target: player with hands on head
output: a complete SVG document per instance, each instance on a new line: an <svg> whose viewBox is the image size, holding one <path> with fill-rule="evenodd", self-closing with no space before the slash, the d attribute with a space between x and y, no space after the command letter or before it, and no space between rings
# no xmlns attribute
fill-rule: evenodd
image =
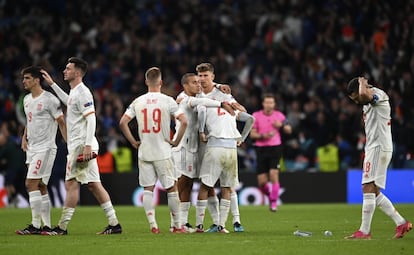
<svg viewBox="0 0 414 255"><path fill-rule="evenodd" d="M387 196L380 191L386 187L386 181L387 169L392 157L393 147L391 128L391 109L388 95L382 90L369 84L367 79L363 77L355 77L348 83L347 94L350 99L357 104L362 106L364 126L366 138L366 142L364 150L365 154L362 172L362 190L363 194L362 211L362 220L359 229L345 239L371 239L371 224L376 206L380 208L383 212L393 220L396 225L394 238L401 238L412 229L412 223L403 218L395 208Z"/></svg>

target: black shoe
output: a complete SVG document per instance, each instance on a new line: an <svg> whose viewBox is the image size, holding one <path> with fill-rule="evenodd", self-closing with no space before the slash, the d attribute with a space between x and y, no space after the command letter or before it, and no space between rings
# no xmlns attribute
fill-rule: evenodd
<svg viewBox="0 0 414 255"><path fill-rule="evenodd" d="M118 224L114 226L109 225L102 231L95 234L105 235L112 234L121 234L122 232L122 228L120 224Z"/></svg>
<svg viewBox="0 0 414 255"><path fill-rule="evenodd" d="M29 225L25 228L21 230L16 230L15 233L19 235L39 235L41 234L41 230L40 228L36 228L31 224Z"/></svg>
<svg viewBox="0 0 414 255"><path fill-rule="evenodd" d="M42 229L41 233L42 232L50 232L53 230L51 228L47 226L43 226Z"/></svg>
<svg viewBox="0 0 414 255"><path fill-rule="evenodd" d="M194 232L199 233L204 233L204 231L203 224L198 224L200 225L197 225L195 230L197 230Z"/></svg>
<svg viewBox="0 0 414 255"><path fill-rule="evenodd" d="M233 225L234 232L244 232L244 228L239 222L235 222Z"/></svg>
<svg viewBox="0 0 414 255"><path fill-rule="evenodd" d="M64 230L62 229L58 226L57 226L52 229L51 229L48 227L44 227L44 230L41 231L41 234L44 235L66 235L68 234L67 230Z"/></svg>

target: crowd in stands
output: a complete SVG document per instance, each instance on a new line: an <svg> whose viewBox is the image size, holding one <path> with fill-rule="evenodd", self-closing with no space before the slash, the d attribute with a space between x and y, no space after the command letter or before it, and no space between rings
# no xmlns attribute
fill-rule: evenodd
<svg viewBox="0 0 414 255"><path fill-rule="evenodd" d="M289 171L312 170L335 171L361 167L364 138L360 108L349 100L344 93L348 81L355 76L366 76L372 83L388 92L392 106L392 127L395 145L391 168L414 168L414 103L413 97L414 53L414 2L409 0L379 1L344 0L296 1L238 0L131 0L127 1L91 0L23 0L17 1L1 0L0 8L0 122L7 122L13 136L17 138L22 134L24 121L21 104L24 93L20 72L22 68L31 65L42 65L67 92L70 88L63 80L62 72L69 56L78 56L89 62L89 70L85 80L94 93L98 120L98 137L101 147L101 156L106 165L102 171L118 170L122 172L136 169L136 154L123 137L117 125L125 109L134 98L146 92L144 73L148 67L157 66L163 71L164 92L175 97L181 90L180 79L185 72L195 72L195 66L202 62L210 62L215 66L216 82L230 84L234 96L250 113L261 108L261 94L272 91L277 97L277 108L284 112L293 128L293 134L285 137L284 170ZM255 156L249 139L239 150L240 168L247 171L255 171Z"/></svg>

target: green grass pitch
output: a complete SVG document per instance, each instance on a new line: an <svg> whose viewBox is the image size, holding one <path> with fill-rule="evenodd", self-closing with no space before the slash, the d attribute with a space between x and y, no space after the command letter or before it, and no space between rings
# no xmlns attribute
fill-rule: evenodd
<svg viewBox="0 0 414 255"><path fill-rule="evenodd" d="M31 218L29 209L0 209L0 255L27 254L33 255L38 254L66 255L73 254L111 254L115 255L138 254L169 254L196 254L293 254L314 255L329 254L337 255L344 254L348 255L359 254L369 255L388 254L396 255L405 254L414 254L414 230L401 239L393 240L395 224L377 208L372 225L372 240L343 240L344 236L349 235L360 226L361 205L331 204L288 204L280 206L278 213L271 213L266 206L246 206L240 207L242 222L247 232L242 233L233 233L230 214L227 226L231 234L210 233L194 234L169 234L169 222L168 207L159 205L156 210L156 217L162 234L155 235L150 232L143 208L128 206L116 206L118 217L125 231L120 235L101 236L94 234L106 227L107 221L99 206L86 207L82 206L78 207L68 229L69 234L65 236L17 236L14 231L25 226ZM414 222L414 204L399 204L395 207L408 219ZM312 237L302 237L294 236L293 232L298 229L313 232ZM52 212L52 224L56 224L59 218L61 209L55 207ZM195 218L195 210L192 206L190 214L190 223L194 224ZM205 227L212 223L210 217L207 213ZM332 231L333 235L328 237L322 233L326 230Z"/></svg>

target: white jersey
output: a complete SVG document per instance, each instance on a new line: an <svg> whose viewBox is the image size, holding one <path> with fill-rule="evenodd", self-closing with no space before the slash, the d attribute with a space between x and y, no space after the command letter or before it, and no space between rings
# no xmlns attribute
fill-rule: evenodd
<svg viewBox="0 0 414 255"><path fill-rule="evenodd" d="M171 146L168 142L170 139L170 133L171 115L177 117L184 112L179 109L178 105L173 98L159 92L149 92L135 99L129 106L125 112L125 114L131 118L136 118L138 125L138 131L141 142L139 149L138 156L140 160L149 161L163 160L166 159L171 158Z"/></svg>
<svg viewBox="0 0 414 255"><path fill-rule="evenodd" d="M393 149L391 129L391 110L389 102L389 98L387 94L380 89L374 87L374 100L370 103L363 106L363 117L365 125L366 141L365 149L366 151L373 148L373 147L380 146L383 151L392 151Z"/></svg>
<svg viewBox="0 0 414 255"><path fill-rule="evenodd" d="M231 103L237 102L231 94L226 94L221 91L215 87L214 87L212 91L209 93L206 94L201 92L200 97L204 97L208 98L222 102L226 102Z"/></svg>
<svg viewBox="0 0 414 255"><path fill-rule="evenodd" d="M66 120L67 124L67 138L68 150L71 151L78 149L79 146L84 146L86 141L86 137L87 123L85 116L89 114L94 114L95 110L93 98L92 94L88 87L82 82L72 89L70 91L67 103L67 116ZM95 136L94 137L92 147L92 151L99 151L99 146ZM93 132L95 133L95 129Z"/></svg>
<svg viewBox="0 0 414 255"><path fill-rule="evenodd" d="M206 125L208 134L206 138L213 137L218 138L233 139L237 139L241 138L241 134L239 132L237 128L236 120L236 116L230 115L226 110L219 108L207 108L207 116ZM206 94L202 93L201 96L222 102L226 102L230 103L237 102L231 94L226 94L222 92L218 89L214 87L212 91Z"/></svg>
<svg viewBox="0 0 414 255"><path fill-rule="evenodd" d="M215 109L219 108L221 104L220 102L205 98L198 98L191 96L189 96L183 92L176 98L181 100L179 104L179 108L184 112L187 118L187 127L183 137L178 146L173 148L173 151L179 150L183 147L188 151L195 153L198 149L198 139L199 141L198 133L198 129L199 125L197 115L196 106L201 105L208 107L215 107ZM176 124L175 129L177 132L179 129L181 124L178 120L174 123ZM177 135L176 131L174 138L175 139Z"/></svg>
<svg viewBox="0 0 414 255"><path fill-rule="evenodd" d="M207 108L206 114L207 114L206 122L206 126L208 134L207 133L207 138L213 137L221 139L240 139L241 135L237 128L236 120L236 116L233 116L223 109L219 108Z"/></svg>
<svg viewBox="0 0 414 255"><path fill-rule="evenodd" d="M59 100L51 93L47 91L43 91L38 97L34 98L30 93L25 96L23 101L25 114L26 114L27 129L28 149L34 152L44 151L51 148L57 148L55 141L58 126L56 119L63 114Z"/></svg>

